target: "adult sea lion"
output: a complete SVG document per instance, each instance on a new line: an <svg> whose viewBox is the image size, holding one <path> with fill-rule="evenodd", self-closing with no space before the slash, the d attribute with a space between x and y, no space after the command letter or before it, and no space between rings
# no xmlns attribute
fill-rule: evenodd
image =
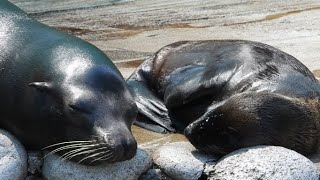
<svg viewBox="0 0 320 180"><path fill-rule="evenodd" d="M51 149L55 152L60 153L63 158L86 164L98 164L126 160L131 158L135 155L137 144L131 133L131 126L136 117L137 109L133 99L121 74L107 56L96 47L80 39L44 25L31 18L24 12L6 0L0 0L0 115L0 126L15 135L24 145L28 150L39 150L43 148Z"/></svg>
<svg viewBox="0 0 320 180"><path fill-rule="evenodd" d="M319 83L308 69L295 58L271 46L257 42L238 40L213 40L211 41L187 41L174 43L164 47L147 59L131 76L127 81L130 91L134 94L140 115L136 123L141 126L158 132L171 131L183 131L188 139L195 147L208 153L225 154L240 148L257 145L279 145L295 150L303 154L307 154L315 152L319 144L319 130L320 88Z"/></svg>

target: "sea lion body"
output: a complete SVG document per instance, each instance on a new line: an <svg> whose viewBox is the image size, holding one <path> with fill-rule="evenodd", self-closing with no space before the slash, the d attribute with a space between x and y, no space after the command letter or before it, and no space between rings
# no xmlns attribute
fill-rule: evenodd
<svg viewBox="0 0 320 180"><path fill-rule="evenodd" d="M320 88L319 83L308 69L295 58L277 49L265 44L250 41L235 40L189 41L173 43L161 49L145 61L127 81L137 103L141 118L136 123L141 126L156 131L183 131L192 144L199 149L212 153L225 154L239 148L262 144L267 144L284 146L306 154L314 152L318 145L319 129L319 107Z"/></svg>
<svg viewBox="0 0 320 180"><path fill-rule="evenodd" d="M0 1L0 111L1 115L0 126L13 134L30 150L39 150L48 146L52 149L61 148L59 152L69 159L88 164L119 161L128 159L134 156L136 149L136 142L131 133L131 126L137 112L135 104L122 76L108 57L96 47L80 39L44 25L29 17L21 10L7 1ZM65 154L72 151L73 153Z"/></svg>

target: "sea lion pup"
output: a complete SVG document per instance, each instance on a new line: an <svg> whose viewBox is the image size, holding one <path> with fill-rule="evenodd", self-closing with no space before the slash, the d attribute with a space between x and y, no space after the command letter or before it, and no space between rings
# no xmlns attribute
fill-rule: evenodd
<svg viewBox="0 0 320 180"><path fill-rule="evenodd" d="M93 165L130 159L135 155L137 144L131 132L131 126L136 117L137 109L133 99L121 74L107 56L96 47L80 39L44 25L31 18L24 12L6 0L0 0L0 111L1 115L0 127L7 130L17 137L28 150L39 150L44 148L60 154L63 158L89 165Z"/></svg>
<svg viewBox="0 0 320 180"><path fill-rule="evenodd" d="M271 46L256 42L240 40L213 40L209 41L189 41L177 42L164 47L147 59L131 76L127 81L130 91L134 94L139 113L136 124L148 129L159 132L172 131L184 132L189 141L197 148L206 152L223 155L240 148L257 145L277 145L292 149L304 154L309 154L315 152L318 146L319 132L319 100L320 90L319 83L308 69L295 58Z"/></svg>

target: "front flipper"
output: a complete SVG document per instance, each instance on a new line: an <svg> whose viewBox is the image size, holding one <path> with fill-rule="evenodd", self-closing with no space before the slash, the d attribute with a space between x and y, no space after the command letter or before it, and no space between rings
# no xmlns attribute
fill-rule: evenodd
<svg viewBox="0 0 320 180"><path fill-rule="evenodd" d="M148 78L150 74L149 70L152 62L150 59L144 62L129 78L127 81L127 83L131 92L134 96L139 112L138 118L136 119L135 124L144 128L152 131L164 133L168 132L176 132L172 125L171 121L168 115L168 111L164 104L162 100L157 97L148 84Z"/></svg>

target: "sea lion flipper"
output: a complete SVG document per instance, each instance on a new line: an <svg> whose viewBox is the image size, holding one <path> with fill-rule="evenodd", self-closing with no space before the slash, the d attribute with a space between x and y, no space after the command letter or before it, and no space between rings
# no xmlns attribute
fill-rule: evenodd
<svg viewBox="0 0 320 180"><path fill-rule="evenodd" d="M139 113L137 117L137 120L133 123L136 125L140 127L142 127L151 131L159 133L165 133L169 131L165 128L151 121L150 122L150 118L143 115Z"/></svg>
<svg viewBox="0 0 320 180"><path fill-rule="evenodd" d="M139 115L135 122L135 124L142 127L152 131L165 133L166 132L175 132L175 130L172 126L172 123L168 115L168 111L162 100L157 97L148 85L148 81L147 77L149 74L144 67L147 63L151 63L147 60L138 68L138 70L131 75L127 81L128 86L131 92L134 96L139 111Z"/></svg>
<svg viewBox="0 0 320 180"><path fill-rule="evenodd" d="M134 93L136 103L140 114L141 115L146 117L150 120L143 119L137 118L136 122L134 123L136 124L150 130L158 132L163 132L163 127L167 131L171 132L175 131L173 127L172 129L171 122L171 121L168 115L168 111L167 109L161 100L154 95L146 86L147 85L142 82L141 82L131 79L130 78L127 82L131 91L133 95ZM130 87L134 87L135 88L130 88Z"/></svg>

